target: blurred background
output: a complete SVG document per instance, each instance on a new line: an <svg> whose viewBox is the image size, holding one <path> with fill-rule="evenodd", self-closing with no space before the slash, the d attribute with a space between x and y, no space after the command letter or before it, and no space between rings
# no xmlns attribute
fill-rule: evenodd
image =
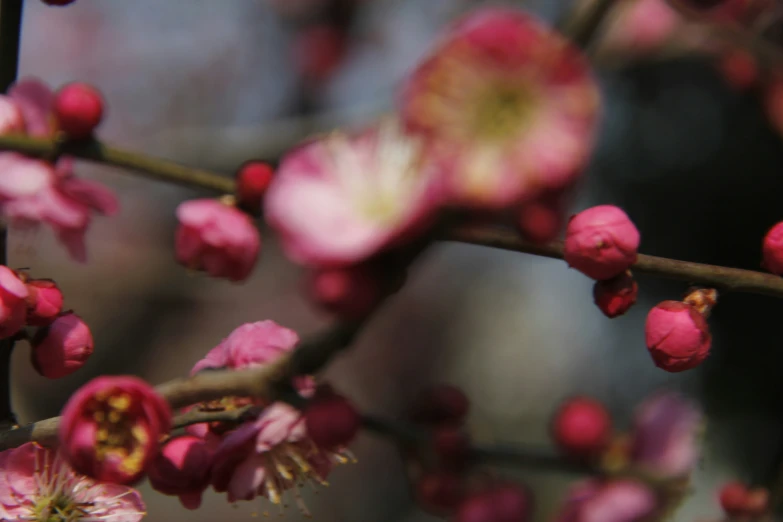
<svg viewBox="0 0 783 522"><path fill-rule="evenodd" d="M362 409L387 416L398 415L420 387L436 381L461 385L474 402L469 424L478 441L548 445L547 423L552 410L567 396L584 392L607 402L623 427L639 401L663 386L680 390L702 403L709 420L702 461L693 483L694 490L676 520L717 518L716 486L732 476L752 482L768 481L780 464L783 389L782 301L759 296L725 295L711 317L714 350L706 363L694 371L673 375L654 368L643 343L646 310L662 299L680 299L687 285L640 277L640 301L626 316L610 321L592 304L592 281L559 262L472 246L443 243L417 265L406 288L373 320L356 347L330 367L328 374ZM138 0L131 2L81 0L63 10L28 0L24 19L20 76L35 75L55 87L76 79L96 84L105 95L109 111L100 137L120 146L231 174L246 158L274 159L308 133L365 121L391 108L399 82L424 53L445 22L481 2L465 0ZM739 89L712 55L704 55L704 29L684 23L660 0L626 0L595 51L606 101L599 144L574 211L602 202L623 206L642 232L643 253L758 270L761 238L783 215L783 146L757 89ZM241 286L187 273L173 261L174 210L179 202L205 194L142 179L106 167L82 164L79 174L99 178L118 192L123 209L118 217L95 222L88 238L89 264L74 264L47 231L11 234L11 267L29 267L33 276L55 278L66 296L66 307L76 310L92 327L97 349L87 366L68 378L50 382L33 372L25 344L14 353L13 396L22 422L56 415L70 393L94 375L134 373L156 383L180 376L233 329L244 322L272 319L305 335L327 323L302 297L300 271L284 259L271 233L265 233L262 259L251 280ZM336 469L329 487L305 496L310 509L321 522L435 521L414 505L395 447L366 433L352 448L359 462ZM271 508L263 499L230 506L223 497L208 492L203 509L192 512L143 485L150 521L246 520ZM502 469L500 473L527 481L537 494L537 520L547 520L573 476ZM515 3L554 23L572 2L541 0ZM302 515L292 506L279 518L299 521Z"/></svg>

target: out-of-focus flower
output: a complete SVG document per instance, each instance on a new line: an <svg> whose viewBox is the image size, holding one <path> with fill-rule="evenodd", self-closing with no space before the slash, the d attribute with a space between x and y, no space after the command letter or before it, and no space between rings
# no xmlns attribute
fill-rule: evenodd
<svg viewBox="0 0 783 522"><path fill-rule="evenodd" d="M265 200L265 216L269 224L279 232L286 254L297 262L310 265L351 265L364 260L422 230L435 209L438 194L433 170L424 162L420 143L404 134L395 120L386 120L362 134L349 136L336 133L306 144L286 156L270 186Z"/></svg>
<svg viewBox="0 0 783 522"><path fill-rule="evenodd" d="M196 509L200 507L203 493L209 484L212 458L212 450L204 440L198 437L188 435L175 438L165 444L161 449L158 455L151 461L148 471L148 477L152 486L155 490L168 495L178 496L183 506L189 509Z"/></svg>
<svg viewBox="0 0 783 522"><path fill-rule="evenodd" d="M422 390L413 401L409 417L415 422L433 425L456 424L462 423L470 410L470 401L461 389L455 386L444 384L438 384Z"/></svg>
<svg viewBox="0 0 783 522"><path fill-rule="evenodd" d="M564 248L564 258L568 265L596 280L610 279L627 270L637 259L640 236L638 229L623 210L613 205L599 205L585 210L572 217L567 226Z"/></svg>
<svg viewBox="0 0 783 522"><path fill-rule="evenodd" d="M242 165L238 170L236 174L236 193L237 205L241 208L252 214L258 214L261 209L263 199L274 175L272 167L266 163L259 161L249 161Z"/></svg>
<svg viewBox="0 0 783 522"><path fill-rule="evenodd" d="M453 512L464 498L466 487L462 476L456 473L440 470L423 473L415 483L415 494L417 502L426 510L438 516L445 516Z"/></svg>
<svg viewBox="0 0 783 522"><path fill-rule="evenodd" d="M327 24L315 25L302 29L296 37L294 44L294 62L301 76L315 84L327 81L343 61L348 48L347 35L344 30Z"/></svg>
<svg viewBox="0 0 783 522"><path fill-rule="evenodd" d="M757 517L762 517L769 508L769 491L764 488L760 488L748 489L746 485L738 481L734 481L724 485L720 491L719 498L721 506L727 515L741 519L753 519Z"/></svg>
<svg viewBox="0 0 783 522"><path fill-rule="evenodd" d="M632 434L631 452L630 457L636 467L662 478L677 478L688 475L695 465L698 457L697 437L701 427L702 417L700 411L689 401L677 394L670 392L654 396L640 405L635 416Z"/></svg>
<svg viewBox="0 0 783 522"><path fill-rule="evenodd" d="M343 267L316 269L309 279L308 284L308 292L312 301L328 311L345 318L359 318L365 316L382 298L381 276L368 262L356 265Z"/></svg>
<svg viewBox="0 0 783 522"><path fill-rule="evenodd" d="M783 275L783 222L779 222L768 231L763 240L762 249L763 260L762 261L762 266L769 271L777 275ZM783 96L783 91L780 92Z"/></svg>
<svg viewBox="0 0 783 522"><path fill-rule="evenodd" d="M747 90L756 85L759 80L759 66L755 57L748 50L732 48L725 51L718 57L718 68L726 81L731 87L741 91Z"/></svg>
<svg viewBox="0 0 783 522"><path fill-rule="evenodd" d="M104 108L103 99L99 91L89 84L81 83L72 83L62 87L55 93L53 101L53 112L56 118L58 129L65 133L69 138L82 139L90 137L103 118Z"/></svg>
<svg viewBox="0 0 783 522"><path fill-rule="evenodd" d="M34 368L42 375L51 379L64 377L71 374L83 366L93 353L94 343L91 332L87 324L77 315L73 313L66 313L58 317L49 325L40 329L31 341L32 350L31 357Z"/></svg>
<svg viewBox="0 0 783 522"><path fill-rule="evenodd" d="M24 326L26 315L27 305L25 300L28 296L28 292L27 288L17 274L7 267L0 265L0 338L6 338L15 335Z"/></svg>
<svg viewBox="0 0 783 522"><path fill-rule="evenodd" d="M427 138L430 153L443 167L451 202L485 208L502 208L533 198L546 189L559 189L569 185L579 176L592 149L600 101L597 86L580 51L557 33L529 15L507 8L483 8L466 16L455 24L430 56L419 65L407 82L401 99L403 117L408 129Z"/></svg>
<svg viewBox="0 0 783 522"><path fill-rule="evenodd" d="M236 282L246 280L254 268L261 246L260 234L250 218L238 209L213 199L200 199L183 202L177 209L179 224L176 235L176 255L178 262L194 270L202 270L214 277L223 277Z"/></svg>
<svg viewBox="0 0 783 522"><path fill-rule="evenodd" d="M130 376L102 376L92 380L75 392L64 407L59 428L60 446L64 455L75 470L100 481L128 484L138 481L143 475L147 466L157 453L160 437L169 431L171 424L171 412L167 403L150 385L138 378Z"/></svg>
<svg viewBox="0 0 783 522"><path fill-rule="evenodd" d="M711 346L711 336L708 324L704 316L692 305L678 301L668 300L660 303L649 311L645 325L645 338L647 347L656 366L670 372L680 372L694 368L702 363L709 354Z"/></svg>
<svg viewBox="0 0 783 522"><path fill-rule="evenodd" d="M670 43L672 35L683 27L683 18L664 0L629 0L618 5L618 11L607 31L602 45L620 52L645 53L657 50Z"/></svg>
<svg viewBox="0 0 783 522"><path fill-rule="evenodd" d="M217 492L227 492L229 501L250 500L259 495L267 497L273 504L280 504L283 492L293 489L298 503L303 512L308 513L298 493L299 485L308 482L324 483L326 477L335 464L345 463L349 460L344 450L325 450L319 448L309 439L302 415L292 407L278 402L266 408L256 421L245 424L225 436L215 454L212 472L212 485Z"/></svg>
<svg viewBox="0 0 783 522"><path fill-rule="evenodd" d="M532 496L525 488L515 484L503 484L494 486L483 491L478 491L466 499L459 508L455 517L455 522L526 522L532 518Z"/></svg>
<svg viewBox="0 0 783 522"><path fill-rule="evenodd" d="M595 457L609 445L612 434L612 419L604 405L593 399L586 397L576 397L568 400L561 406L553 418L552 427L552 436L560 448L570 455L578 457Z"/></svg>
<svg viewBox="0 0 783 522"><path fill-rule="evenodd" d="M145 506L139 493L125 486L98 482L74 472L60 455L35 443L27 443L17 448L0 452L0 519L10 521L91 521L110 520L124 522L137 522L145 516Z"/></svg>
<svg viewBox="0 0 783 522"><path fill-rule="evenodd" d="M658 500L654 492L646 485L640 482L632 480L601 481L594 478L574 485L569 492L563 507L555 522L641 522L658 508Z"/></svg>
<svg viewBox="0 0 783 522"><path fill-rule="evenodd" d="M25 282L28 291L28 295L26 299L27 309L26 323L31 326L46 326L50 324L55 320L62 310L63 304L63 295L56 283L48 279L32 279Z"/></svg>
<svg viewBox="0 0 783 522"><path fill-rule="evenodd" d="M358 432L361 424L359 414L351 403L343 397L335 394L329 394L323 397L316 397L309 403L303 413L306 428L309 438L320 448L331 450L346 446L351 442Z"/></svg>
<svg viewBox="0 0 783 522"><path fill-rule="evenodd" d="M56 166L12 152L0 153L0 210L15 226L34 226L42 222L50 225L73 258L82 262L86 260L85 234L94 212L107 216L117 213L119 205L116 198L110 190L98 183L77 178L73 173L71 158L61 158ZM53 96L48 87L38 80L24 79L14 85L7 96L0 96L3 101L12 103L22 112L26 133L36 137L52 137L56 129L52 113Z"/></svg>

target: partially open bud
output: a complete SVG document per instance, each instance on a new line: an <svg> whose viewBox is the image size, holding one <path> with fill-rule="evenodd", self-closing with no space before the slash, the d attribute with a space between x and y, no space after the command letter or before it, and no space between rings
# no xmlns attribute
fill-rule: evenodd
<svg viewBox="0 0 783 522"><path fill-rule="evenodd" d="M46 279L28 280L27 282L28 296L26 300L27 306L27 312L26 323L31 326L46 326L52 323L62 310L63 304L63 297L62 293L54 281Z"/></svg>
<svg viewBox="0 0 783 522"><path fill-rule="evenodd" d="M569 400L562 405L554 417L551 429L554 440L563 451L573 456L582 458L596 456L608 447L611 440L612 430L612 420L607 410L599 401L586 397L577 397Z"/></svg>
<svg viewBox="0 0 783 522"><path fill-rule="evenodd" d="M595 280L609 279L628 269L637 260L637 252L640 241L640 235L636 227L624 211L614 205L603 205L590 208L572 217L567 226L564 248L564 258L569 265Z"/></svg>
<svg viewBox="0 0 783 522"><path fill-rule="evenodd" d="M66 313L56 318L49 326L39 329L31 342L32 349L31 353L32 363L38 373L51 379L64 377L71 374L83 366L92 354L94 347L94 342L89 328L79 316L73 313Z"/></svg>
<svg viewBox="0 0 783 522"><path fill-rule="evenodd" d="M638 285L631 275L630 270L625 272L611 279L598 281L594 284L593 291L594 302L598 307L607 317L612 318L622 315L628 311L636 302L638 293Z"/></svg>
<svg viewBox="0 0 783 522"><path fill-rule="evenodd" d="M647 347L656 365L669 372L678 372L694 368L703 362L709 354L711 343L711 337L706 319L692 305L678 301L665 301L655 306L648 314L645 327L645 334Z"/></svg>
<svg viewBox="0 0 783 522"><path fill-rule="evenodd" d="M183 506L189 509L197 509L201 504L202 494L209 484L212 453L207 444L202 438L190 435L176 438L165 444L156 457L150 464L148 471L148 477L153 488L158 491L167 495L178 496Z"/></svg>

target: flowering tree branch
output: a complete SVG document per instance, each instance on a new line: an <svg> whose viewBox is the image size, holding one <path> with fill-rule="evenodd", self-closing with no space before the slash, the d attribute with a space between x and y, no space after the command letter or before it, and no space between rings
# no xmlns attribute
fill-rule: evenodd
<svg viewBox="0 0 783 522"><path fill-rule="evenodd" d="M23 0L0 0L0 92L5 93L16 80L18 70L20 38L23 6ZM0 339L0 428L8 428L17 422L12 408L10 388L10 371L11 359L15 342L13 338ZM8 236L6 228L2 227L0 231L0 265L7 265L7 246Z"/></svg>

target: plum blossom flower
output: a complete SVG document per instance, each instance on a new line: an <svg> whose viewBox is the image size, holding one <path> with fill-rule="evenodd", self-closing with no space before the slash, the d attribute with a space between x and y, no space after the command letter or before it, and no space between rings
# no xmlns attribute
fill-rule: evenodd
<svg viewBox="0 0 783 522"><path fill-rule="evenodd" d="M526 201L549 189L560 189L573 183L584 166L592 149L600 101L597 86L580 51L553 30L531 16L509 8L481 8L456 23L428 58L421 63L409 79L402 95L401 110L408 129L426 137L430 151L444 168L450 201L477 207L502 208Z"/></svg>
<svg viewBox="0 0 783 522"><path fill-rule="evenodd" d="M176 234L176 255L178 262L190 268L204 271L214 277L224 277L232 281L243 281L250 275L257 260L261 244L260 234L250 218L238 209L213 199L201 199L183 202L177 209L177 217L180 224Z"/></svg>
<svg viewBox="0 0 783 522"><path fill-rule="evenodd" d="M569 492L563 508L555 522L640 522L653 513L658 506L658 501L654 492L646 485L640 482L632 480L625 480L603 481L595 479L591 479L574 485Z"/></svg>
<svg viewBox="0 0 783 522"><path fill-rule="evenodd" d="M292 489L302 512L308 513L299 494L299 485L308 482L324 484L326 477L334 465L348 462L350 457L345 450L327 450L319 448L308 438L304 420L300 412L286 404L278 402L266 408L256 421L245 424L225 437L215 453L212 472L212 485L217 492L226 492L229 501L250 500L260 495L266 497L274 504L280 504L284 492Z"/></svg>
<svg viewBox="0 0 783 522"><path fill-rule="evenodd" d="M124 486L99 482L74 472L60 454L33 443L27 443L17 448L0 452L0 519L11 521L67 521L96 522L104 520L115 522L138 522L145 514L145 506L139 493L133 489Z"/></svg>
<svg viewBox="0 0 783 522"><path fill-rule="evenodd" d="M8 267L0 265L0 338L6 338L15 335L24 325L26 316L27 306L25 299L29 296L27 288L20 278L11 270Z"/></svg>
<svg viewBox="0 0 783 522"><path fill-rule="evenodd" d="M288 256L300 264L342 266L358 263L422 230L435 210L438 197L434 171L424 160L420 142L405 135L396 120L388 119L363 133L349 136L337 133L308 143L288 154L283 161L267 192L265 204L265 215L268 223L278 231Z"/></svg>
<svg viewBox="0 0 783 522"><path fill-rule="evenodd" d="M697 437L701 426L702 418L700 411L690 402L677 394L669 392L656 395L642 403L636 412L632 435L631 458L635 466L658 476L674 478L689 474L695 465L698 457Z"/></svg>
<svg viewBox="0 0 783 522"><path fill-rule="evenodd" d="M183 506L189 509L196 509L201 505L202 495L209 484L212 455L212 450L206 442L197 436L187 435L175 438L164 445L160 452L151 463L148 472L148 477L153 488L161 493L178 496Z"/></svg>
<svg viewBox="0 0 783 522"><path fill-rule="evenodd" d="M132 376L102 376L94 379L83 386L73 394L63 409L59 432L60 445L64 455L75 470L97 480L122 484L134 483L142 477L149 462L157 454L159 437L169 431L171 424L171 412L167 403L151 386L140 379Z"/></svg>
<svg viewBox="0 0 783 522"><path fill-rule="evenodd" d="M35 226L41 222L51 226L72 257L83 263L86 259L85 233L91 221L93 212L109 216L117 213L119 204L113 193L99 183L77 178L73 173L73 159L66 157L60 159L56 165L11 152L2 152L0 156L0 212L16 226ZM53 94L46 85L35 79L25 79L14 85L7 96L0 96L0 108L9 103L17 107L23 118L24 128L29 135L37 137L51 137L56 130L52 116ZM2 133L19 131L18 126L3 125L0 129Z"/></svg>

